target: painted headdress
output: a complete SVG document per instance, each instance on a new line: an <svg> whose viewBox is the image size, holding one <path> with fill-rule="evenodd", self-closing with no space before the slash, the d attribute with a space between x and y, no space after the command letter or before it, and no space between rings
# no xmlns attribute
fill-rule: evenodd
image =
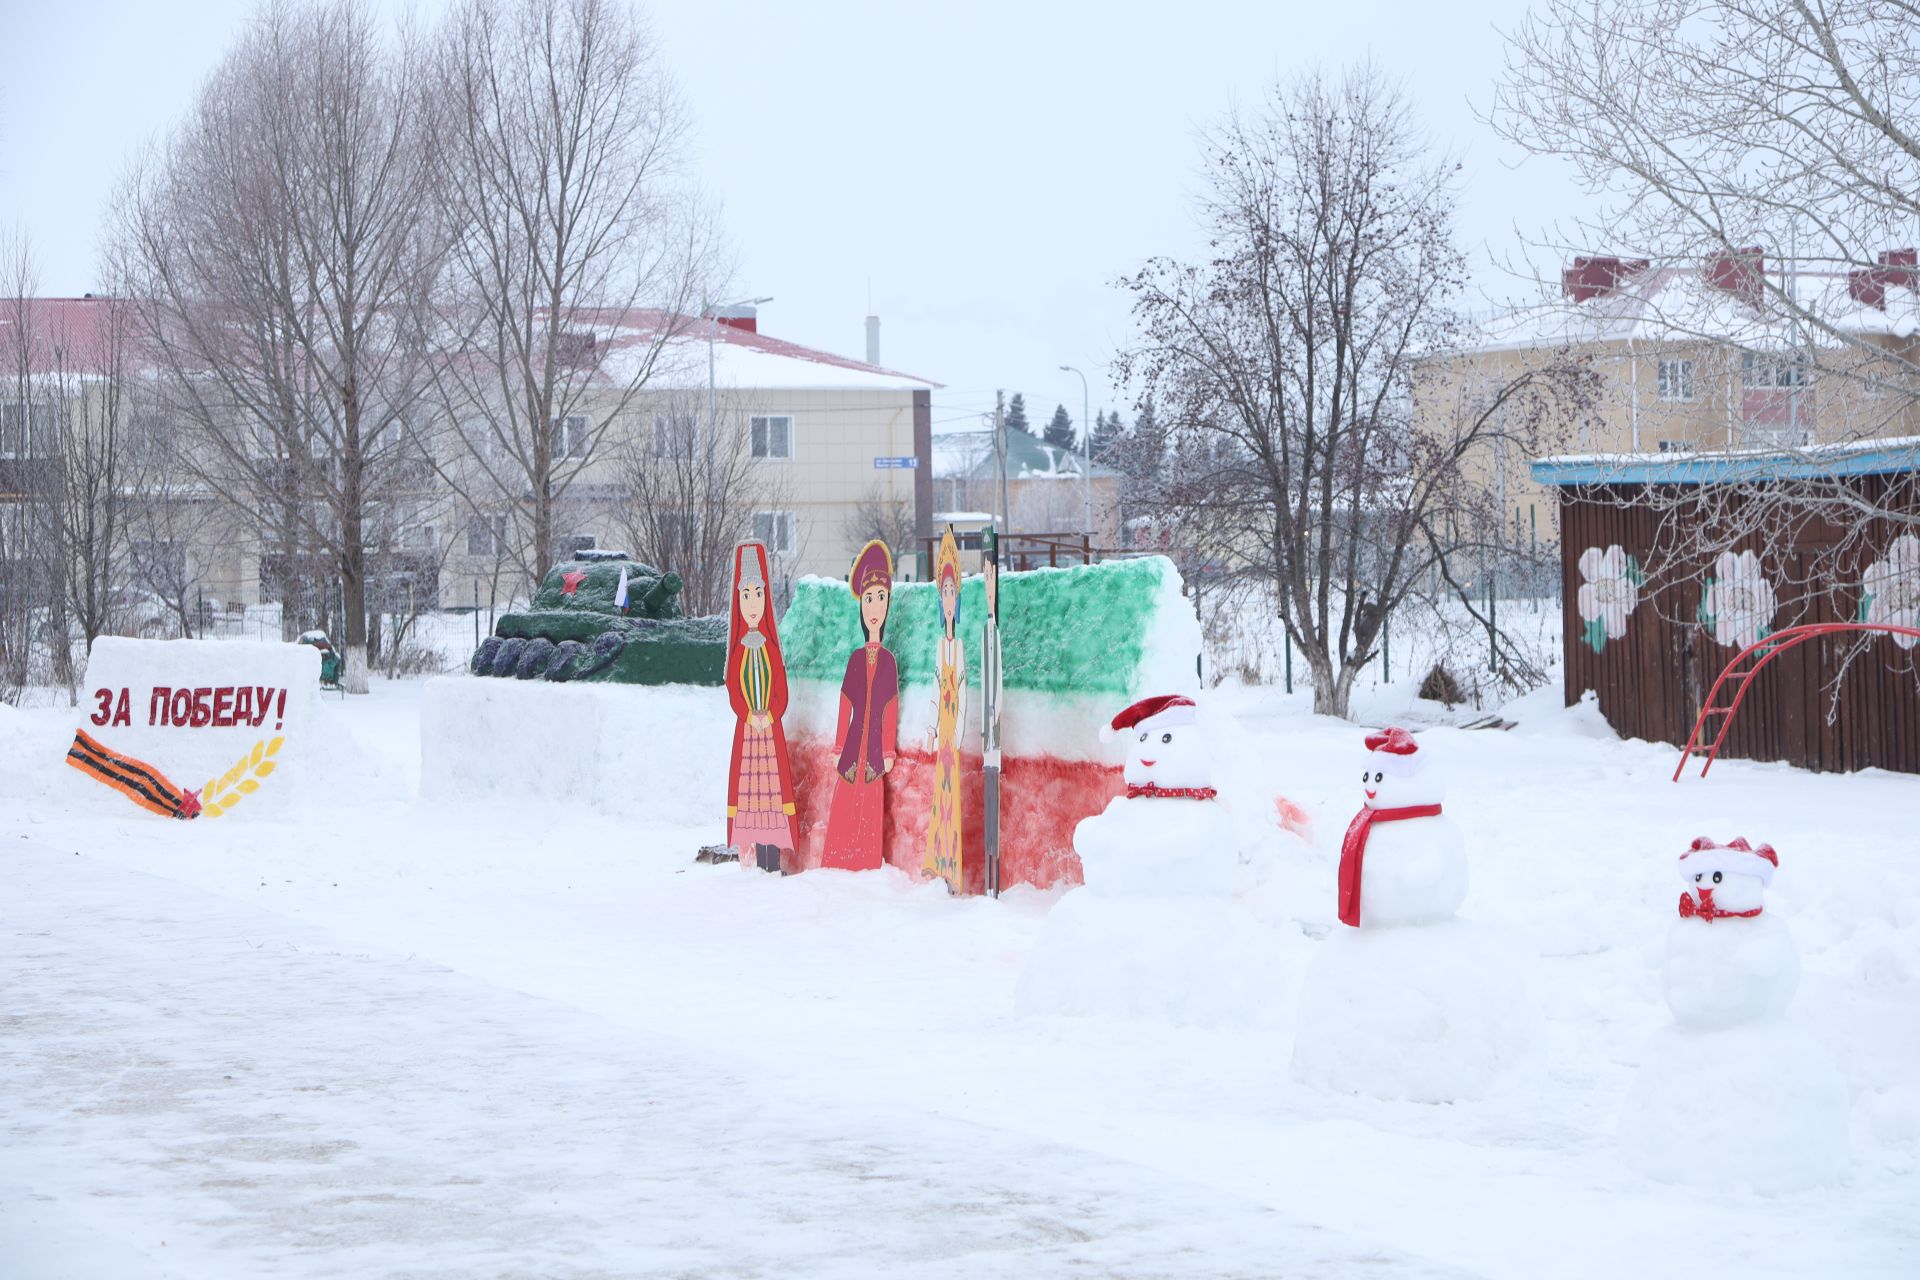
<svg viewBox="0 0 1920 1280"><path fill-rule="evenodd" d="M878 585L891 589L892 583L892 561L890 552L885 543L879 540L874 540L867 543L855 557L849 577L850 590L856 598L871 586Z"/></svg>
<svg viewBox="0 0 1920 1280"><path fill-rule="evenodd" d="M744 644L753 649L772 640L777 645L777 634L771 600L757 628L749 629L741 610L739 595L741 587L750 584L768 588L767 555L764 544L752 540L738 543L735 550L735 575L729 608L730 616L730 649Z"/></svg>

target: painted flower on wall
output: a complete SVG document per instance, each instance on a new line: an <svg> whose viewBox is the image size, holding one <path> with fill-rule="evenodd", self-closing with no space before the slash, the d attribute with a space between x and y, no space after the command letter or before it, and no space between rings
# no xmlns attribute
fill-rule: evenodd
<svg viewBox="0 0 1920 1280"><path fill-rule="evenodd" d="M1708 626L1719 644L1743 649L1770 636L1777 607L1776 594L1753 551L1723 552L1716 558L1714 575L1709 576L1699 612L1701 621Z"/></svg>
<svg viewBox="0 0 1920 1280"><path fill-rule="evenodd" d="M1636 606L1644 577L1636 558L1625 553L1621 546L1614 544L1604 549L1589 547L1581 553L1577 564L1584 581L1577 591L1577 607L1585 625L1582 637L1596 653L1600 653L1608 640L1619 640L1626 635L1628 618Z"/></svg>
<svg viewBox="0 0 1920 1280"><path fill-rule="evenodd" d="M1891 624L1911 628L1920 628L1920 539L1908 533L1895 539L1883 557L1868 567L1862 577L1861 621ZM1903 649L1912 649L1917 642L1916 636L1894 633L1891 638Z"/></svg>

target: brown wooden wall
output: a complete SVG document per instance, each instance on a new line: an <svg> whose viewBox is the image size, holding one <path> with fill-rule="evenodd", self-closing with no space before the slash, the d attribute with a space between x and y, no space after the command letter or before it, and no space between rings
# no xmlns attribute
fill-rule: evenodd
<svg viewBox="0 0 1920 1280"><path fill-rule="evenodd" d="M1658 515L1642 507L1622 507L1594 494L1567 489L1560 495L1565 691L1568 706L1592 689L1607 720L1622 735L1683 746L1716 677L1740 649L1720 644L1696 616L1703 590L1700 572L1710 566L1668 562L1663 573L1655 541ZM1855 636L1810 640L1778 655L1753 681L1720 754L1725 757L1781 761L1816 770L1844 772L1872 766L1920 774L1920 649L1900 650L1890 637L1876 637L1845 671L1832 724L1827 719L1843 657L1860 643ZM1807 565L1832 535L1816 525L1795 534L1790 565L1765 564L1780 601L1772 627L1857 619L1860 571L1876 556L1864 555L1824 583L1807 583ZM1583 580L1577 562L1584 549L1617 544L1650 570L1622 640L1609 640L1597 655L1585 640L1576 595ZM1858 482L1869 499L1885 493L1881 477L1864 477ZM1890 540L1890 533L1873 539L1878 554ZM1729 549L1763 551L1758 544L1736 543Z"/></svg>

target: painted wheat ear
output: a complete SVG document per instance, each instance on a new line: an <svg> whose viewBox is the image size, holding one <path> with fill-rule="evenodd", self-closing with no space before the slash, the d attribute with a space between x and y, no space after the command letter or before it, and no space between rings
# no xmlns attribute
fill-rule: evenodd
<svg viewBox="0 0 1920 1280"><path fill-rule="evenodd" d="M286 740L283 734L258 742L223 774L207 783L201 794L201 814L207 817L218 817L235 806L245 797L258 789L260 780L270 775L277 766L275 758Z"/></svg>

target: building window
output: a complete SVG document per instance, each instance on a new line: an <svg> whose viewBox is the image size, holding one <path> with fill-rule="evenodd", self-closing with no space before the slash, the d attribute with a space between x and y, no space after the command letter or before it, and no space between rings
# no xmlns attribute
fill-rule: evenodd
<svg viewBox="0 0 1920 1280"><path fill-rule="evenodd" d="M694 455L697 432L697 419L692 414L662 414L654 418L654 455L663 458L691 459Z"/></svg>
<svg viewBox="0 0 1920 1280"><path fill-rule="evenodd" d="M794 515L790 512L756 512L753 517L753 537L767 547L770 553L781 554L792 554L794 547Z"/></svg>
<svg viewBox="0 0 1920 1280"><path fill-rule="evenodd" d="M1768 356L1747 352L1742 355L1742 386L1751 389L1792 388L1807 386L1808 374L1803 358Z"/></svg>
<svg viewBox="0 0 1920 1280"><path fill-rule="evenodd" d="M473 516L469 523L467 538L467 553L471 556L492 558L506 554L508 545L507 515L502 514Z"/></svg>
<svg viewBox="0 0 1920 1280"><path fill-rule="evenodd" d="M569 415L554 421L551 442L551 456L554 461L583 459L587 456L588 444L587 418L580 415Z"/></svg>
<svg viewBox="0 0 1920 1280"><path fill-rule="evenodd" d="M793 456L793 418L789 415L756 415L751 418L751 451L754 458L789 459Z"/></svg>
<svg viewBox="0 0 1920 1280"><path fill-rule="evenodd" d="M1660 400L1671 402L1692 402L1695 398L1693 361L1689 359L1662 359L1658 367L1658 391Z"/></svg>
<svg viewBox="0 0 1920 1280"><path fill-rule="evenodd" d="M0 457L54 456L58 451L56 446L57 408L52 402L15 402L0 404Z"/></svg>

